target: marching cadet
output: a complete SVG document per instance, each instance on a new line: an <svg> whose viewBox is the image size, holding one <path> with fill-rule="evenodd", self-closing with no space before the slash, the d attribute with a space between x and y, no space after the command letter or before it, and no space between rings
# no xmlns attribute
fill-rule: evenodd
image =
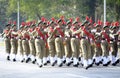
<svg viewBox="0 0 120 78"><path fill-rule="evenodd" d="M78 34L73 33L79 29L78 23L79 22L75 21L74 20L73 25L71 28L72 34L71 42L70 40L72 53L73 61L73 65L74 67L78 67L79 63L78 65L78 61L79 53L80 53L79 50L80 46L79 45L80 41L79 40L80 36L79 32Z"/></svg>
<svg viewBox="0 0 120 78"><path fill-rule="evenodd" d="M18 47L17 51L19 55L19 59L21 63L22 62L24 61L23 56L24 56L23 52L22 41L22 33L24 26L22 25L21 24L20 28L17 33L19 35L17 36L18 42Z"/></svg>
<svg viewBox="0 0 120 78"><path fill-rule="evenodd" d="M30 52L29 45L28 41L30 38L28 31L29 26L28 28L27 24L25 27L24 25L24 30L22 32L22 38L23 36L22 40L22 44L24 57L24 60L27 64L29 62L30 58L29 59L30 55L29 57Z"/></svg>
<svg viewBox="0 0 120 78"><path fill-rule="evenodd" d="M60 68L63 64L63 60L61 59L63 59L64 51L63 41L64 37L64 31L62 19L59 19L57 23L59 24L55 27L54 32L56 33L53 35L56 35L55 42L55 46L57 57L57 64Z"/></svg>
<svg viewBox="0 0 120 78"><path fill-rule="evenodd" d="M83 25L85 26L82 28L81 37L81 47L83 54L84 62L83 60L84 65L82 65L86 68L84 69L87 69L92 66L93 62L91 58L91 46L89 41L90 39L90 34L87 27L88 26L86 21Z"/></svg>
<svg viewBox="0 0 120 78"><path fill-rule="evenodd" d="M109 32L110 34L109 29L109 22L107 22L106 22L104 27L103 25L103 29L101 33L102 37L101 44L102 53L103 63L102 61L103 65L104 66L108 66L110 64L109 53L109 43L110 41Z"/></svg>
<svg viewBox="0 0 120 78"><path fill-rule="evenodd" d="M48 28L48 39L47 40L49 52L50 58L50 62L52 66L54 66L56 62L54 61L56 61L55 58L56 53L55 46L55 37L54 32L55 34L54 30L55 22L53 21L51 21Z"/></svg>
<svg viewBox="0 0 120 78"><path fill-rule="evenodd" d="M89 21L88 25L89 29L88 28L89 32L90 34L91 32L91 38L89 40L91 47L91 57L89 58L93 59L94 54L95 50L94 52L95 45L94 44L94 39L95 31L94 26L92 22L92 18L90 18Z"/></svg>
<svg viewBox="0 0 120 78"><path fill-rule="evenodd" d="M34 34L35 34L34 30L36 26L35 24L32 24L29 29L28 31L30 36L29 44L30 52L30 58L33 64L35 64L36 58L35 60L36 55L35 42Z"/></svg>
<svg viewBox="0 0 120 78"><path fill-rule="evenodd" d="M48 21L49 22L45 22L44 31L46 32L45 35L45 43L46 49L46 53L44 53L45 58L47 59L47 63L51 63L50 62L49 49L47 39L48 39L48 35L49 27L50 22Z"/></svg>
<svg viewBox="0 0 120 78"><path fill-rule="evenodd" d="M120 46L120 23L118 21L116 24L116 28L117 34L116 32L117 37L115 37L115 39L117 43L117 54L116 58L115 65L119 63L120 61L119 55L120 49L119 44ZM117 39L116 40L116 38L117 38Z"/></svg>
<svg viewBox="0 0 120 78"><path fill-rule="evenodd" d="M11 46L11 59L14 61L16 61L17 48L17 44L18 46L17 41L17 36L16 32L17 34L17 29L15 24L13 24L11 31L11 41L10 39Z"/></svg>
<svg viewBox="0 0 120 78"><path fill-rule="evenodd" d="M33 31L36 32L34 36L35 36L36 39L35 40L36 55L36 58L38 66L41 67L43 66L43 55L45 51L45 47L44 36L43 32L44 32L43 26L43 22L41 21L39 21L38 26L39 27L35 27L37 28ZM46 65L45 63L44 65Z"/></svg>
<svg viewBox="0 0 120 78"><path fill-rule="evenodd" d="M10 42L11 35L9 34L11 33L10 28L11 24L7 24L5 29L1 35L2 36L4 37L5 50L7 55L7 60L10 60L11 47Z"/></svg>
<svg viewBox="0 0 120 78"><path fill-rule="evenodd" d="M120 26L117 28L119 29L117 33L118 35L118 39L117 43L118 49L118 57L116 63L116 64L120 62Z"/></svg>
<svg viewBox="0 0 120 78"><path fill-rule="evenodd" d="M117 63L116 57L117 57L118 48L117 44L118 38L118 33L117 35L118 29L118 25L119 23L118 22L114 22L112 28L111 26L110 39L110 46L111 58L111 62L114 67Z"/></svg>
<svg viewBox="0 0 120 78"><path fill-rule="evenodd" d="M101 59L102 50L101 47L101 25L99 23L95 25L96 32L95 33L95 42L94 43L95 45L94 52L95 50L94 55L95 63L98 67L102 60Z"/></svg>
<svg viewBox="0 0 120 78"><path fill-rule="evenodd" d="M43 64L46 65L47 65L48 60L49 62L48 51L48 46L47 41L48 35L46 29L47 29L46 25L47 27L47 23L48 22L44 21L42 26L43 28L44 41L45 46L45 50L43 54Z"/></svg>
<svg viewBox="0 0 120 78"><path fill-rule="evenodd" d="M70 42L70 38L71 40L72 33L70 29L72 25L72 18L70 22L69 20L67 23L67 26L66 26L64 34L65 34L64 47L66 60L66 65L69 66L70 66L71 62L71 59L70 59L72 55L71 47Z"/></svg>
<svg viewBox="0 0 120 78"><path fill-rule="evenodd" d="M80 43L81 50L82 52L83 62L83 66L86 70L87 69L90 67L92 67L93 61L91 57L92 57L91 50L90 39L94 40L94 36L89 32L91 31L88 31L89 29L88 25L89 21L88 22L89 18L87 16L86 19L81 25L81 29L80 27L78 31L76 31L76 33L80 33L81 38Z"/></svg>

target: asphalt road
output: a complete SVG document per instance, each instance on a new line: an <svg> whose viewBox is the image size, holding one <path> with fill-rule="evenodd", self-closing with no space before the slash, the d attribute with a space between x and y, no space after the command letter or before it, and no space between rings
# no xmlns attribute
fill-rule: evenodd
<svg viewBox="0 0 120 78"><path fill-rule="evenodd" d="M28 63L20 63L19 61L15 62L9 61L6 60L5 55L4 46L0 46L0 78L120 78L120 64L116 65L118 66L113 66L109 65L108 67L99 66L95 66L95 65L91 68L90 68L87 70L83 69L81 65L77 68L76 68L72 66L68 67L64 65L63 67L59 67L55 66L56 67L52 67L49 65L45 66L41 68L39 68L36 64Z"/></svg>

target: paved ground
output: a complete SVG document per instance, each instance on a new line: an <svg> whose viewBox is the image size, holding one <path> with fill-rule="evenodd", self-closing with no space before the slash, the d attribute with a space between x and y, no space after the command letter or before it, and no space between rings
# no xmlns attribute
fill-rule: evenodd
<svg viewBox="0 0 120 78"><path fill-rule="evenodd" d="M98 66L93 66L93 67L87 70L83 69L82 66L80 66L77 68L71 66L69 67L64 66L60 68L56 66L55 67L51 67L50 65L42 67L43 68L38 68L38 66L30 63L21 63L18 61L19 62L6 61L5 56L4 46L1 45L0 48L0 78L120 78L120 64L119 64L116 66L110 66L106 67L100 66L96 67Z"/></svg>

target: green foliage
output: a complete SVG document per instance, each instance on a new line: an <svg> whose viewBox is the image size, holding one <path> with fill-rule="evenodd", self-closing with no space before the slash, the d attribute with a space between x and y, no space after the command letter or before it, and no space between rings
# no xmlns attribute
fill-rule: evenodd
<svg viewBox="0 0 120 78"><path fill-rule="evenodd" d="M82 22L83 18L84 20L86 15L91 16L94 20L95 16L95 12L97 12L97 19L101 19L101 16L103 19L103 2L104 0L0 0L0 20L4 22L0 22L0 24L7 23L7 21L12 20L17 20L17 11L18 7L17 6L17 2L19 1L20 7L20 21L28 21L36 19L36 20L43 16L49 19L52 17L58 18L62 15L66 17L66 18L70 18L70 17L74 18L78 16L82 19L81 20ZM119 20L120 16L120 0L106 0L107 2L107 20L113 21L114 20Z"/></svg>
<svg viewBox="0 0 120 78"><path fill-rule="evenodd" d="M20 12L22 15L26 15L27 19L34 19L36 18L37 20L37 16L39 18L42 16L47 16L45 17L49 18L53 16L57 18L58 18L62 15L63 15L69 18L72 17L80 16L85 15L83 16L88 15L84 13L87 13L89 9L88 6L83 6L85 5L85 1L87 0L81 1L83 0L19 0L20 3ZM17 2L18 0L9 0L9 7L7 9L7 14L10 15L15 12L17 12ZM12 10L9 10L10 9Z"/></svg>

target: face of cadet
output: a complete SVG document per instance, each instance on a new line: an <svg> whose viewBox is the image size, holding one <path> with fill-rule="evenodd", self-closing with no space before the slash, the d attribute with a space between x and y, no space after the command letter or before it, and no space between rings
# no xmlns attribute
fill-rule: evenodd
<svg viewBox="0 0 120 78"><path fill-rule="evenodd" d="M15 26L12 28L15 30L18 28Z"/></svg>
<svg viewBox="0 0 120 78"><path fill-rule="evenodd" d="M64 24L61 22L58 23L60 27L61 26Z"/></svg>
<svg viewBox="0 0 120 78"><path fill-rule="evenodd" d="M119 31L120 29L118 26L116 29L116 31Z"/></svg>
<svg viewBox="0 0 120 78"><path fill-rule="evenodd" d="M106 27L105 30L107 32L109 32L109 27Z"/></svg>
<svg viewBox="0 0 120 78"><path fill-rule="evenodd" d="M101 28L99 27L97 27L97 31L100 32L101 30Z"/></svg>
<svg viewBox="0 0 120 78"><path fill-rule="evenodd" d="M45 26L46 25L41 25L41 28L44 28Z"/></svg>
<svg viewBox="0 0 120 78"><path fill-rule="evenodd" d="M10 28L10 27L9 25L8 27L5 28L9 30Z"/></svg>
<svg viewBox="0 0 120 78"><path fill-rule="evenodd" d="M69 29L71 28L71 24L69 24L65 27Z"/></svg>
<svg viewBox="0 0 120 78"><path fill-rule="evenodd" d="M83 26L87 27L89 25L87 23Z"/></svg>
<svg viewBox="0 0 120 78"><path fill-rule="evenodd" d="M41 27L42 23L40 23L39 25L38 23L38 27Z"/></svg>
<svg viewBox="0 0 120 78"><path fill-rule="evenodd" d="M76 23L75 22L74 27L78 27L78 23Z"/></svg>
<svg viewBox="0 0 120 78"><path fill-rule="evenodd" d="M87 28L90 29L92 28L91 25L88 25Z"/></svg>

